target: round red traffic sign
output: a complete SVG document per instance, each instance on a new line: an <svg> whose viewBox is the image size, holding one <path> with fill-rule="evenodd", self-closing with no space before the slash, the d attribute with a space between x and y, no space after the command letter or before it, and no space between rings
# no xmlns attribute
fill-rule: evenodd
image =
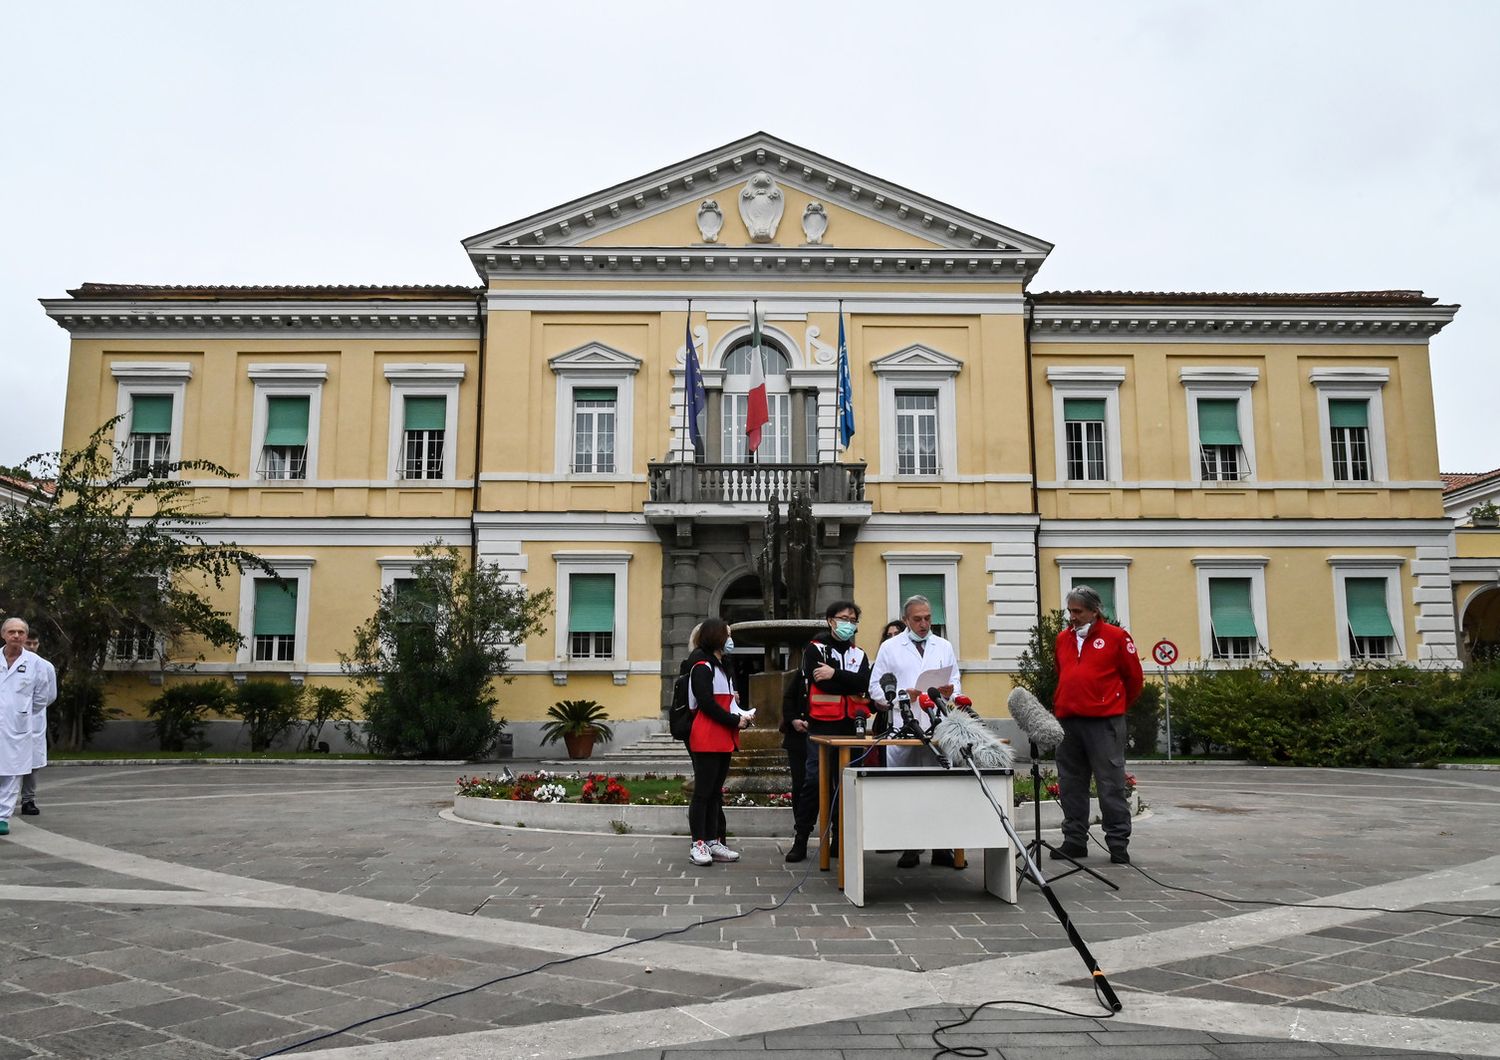
<svg viewBox="0 0 1500 1060"><path fill-rule="evenodd" d="M1173 665L1178 659L1178 650L1175 644L1168 640L1162 639L1153 646L1152 657L1159 665L1169 667Z"/></svg>

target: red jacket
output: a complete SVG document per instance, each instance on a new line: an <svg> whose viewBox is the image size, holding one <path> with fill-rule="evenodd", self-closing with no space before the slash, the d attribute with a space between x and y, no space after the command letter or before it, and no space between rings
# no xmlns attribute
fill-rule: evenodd
<svg viewBox="0 0 1500 1060"><path fill-rule="evenodd" d="M1071 716L1108 717L1123 714L1141 693L1145 681L1136 646L1127 631L1099 619L1089 628L1080 653L1075 632L1071 627L1063 629L1056 641L1058 684L1054 699L1054 713L1059 718Z"/></svg>

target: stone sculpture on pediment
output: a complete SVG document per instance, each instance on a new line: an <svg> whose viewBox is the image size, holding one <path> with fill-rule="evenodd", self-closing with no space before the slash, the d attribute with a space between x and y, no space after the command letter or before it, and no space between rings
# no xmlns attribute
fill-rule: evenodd
<svg viewBox="0 0 1500 1060"><path fill-rule="evenodd" d="M752 241L758 243L768 243L773 241L784 211L785 204L783 194L771 174L765 171L759 171L751 176L740 193L739 201L740 213Z"/></svg>
<svg viewBox="0 0 1500 1060"><path fill-rule="evenodd" d="M723 214L716 200L708 199L701 202L696 218L702 242L711 244L716 242L723 226Z"/></svg>
<svg viewBox="0 0 1500 1060"><path fill-rule="evenodd" d="M829 221L825 207L820 202L811 202L806 206L801 221L806 243L810 245L820 245L829 225Z"/></svg>

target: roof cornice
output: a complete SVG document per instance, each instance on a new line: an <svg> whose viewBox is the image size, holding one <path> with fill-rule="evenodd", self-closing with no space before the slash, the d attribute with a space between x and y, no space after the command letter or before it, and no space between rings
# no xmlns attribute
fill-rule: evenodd
<svg viewBox="0 0 1500 1060"><path fill-rule="evenodd" d="M1423 342L1442 329L1455 317L1458 306L1424 305L1345 307L1312 306L1172 305L1145 305L1035 304L1030 334L1034 342L1135 342L1254 343L1258 342L1389 343Z"/></svg>
<svg viewBox="0 0 1500 1060"><path fill-rule="evenodd" d="M283 335L332 334L348 337L391 337L404 334L453 338L478 337L477 305L471 300L388 301L382 300L352 301L235 301L231 303L208 303L198 300L162 300L61 298L40 300L48 316L72 334L97 337L122 338L167 334L224 335L275 337Z"/></svg>
<svg viewBox="0 0 1500 1060"><path fill-rule="evenodd" d="M1026 281L1045 255L1013 251L978 251L910 250L878 251L798 246L752 245L731 247L640 248L618 247L509 247L470 251L476 267L488 281L546 273L578 276L671 276L675 279L721 279L727 275L808 280L844 280L850 276L949 281L968 278Z"/></svg>

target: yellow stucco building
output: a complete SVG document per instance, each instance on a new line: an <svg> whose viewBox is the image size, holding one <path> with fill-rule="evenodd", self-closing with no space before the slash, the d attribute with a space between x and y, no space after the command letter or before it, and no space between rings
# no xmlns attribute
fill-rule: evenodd
<svg viewBox="0 0 1500 1060"><path fill-rule="evenodd" d="M196 288L90 284L42 304L72 338L64 444L72 447L114 414L137 459L204 457L232 469L232 479L195 482L211 535L253 548L297 587L293 597L248 577L222 598L247 638L237 657L211 657L197 672L337 680L338 658L380 587L404 576L417 545L440 538L557 595L550 631L524 644L501 708L514 724L537 720L556 698L596 698L617 718L655 720L693 624L710 613L743 620L761 610L753 560L768 500L805 487L818 525L818 601L851 594L864 608L867 641L912 591L929 594L980 710L997 715L1032 624L1076 582L1094 584L1141 643L1172 639L1183 659L1229 664L1265 653L1314 665L1372 656L1448 664L1457 660L1449 533L1438 467L1428 343L1457 310L1411 291L1276 295L1036 292L1030 288L1052 245L764 134L758 134L463 241L481 284L467 287ZM755 463L747 462L743 432L753 302L760 306L771 419ZM683 366L690 334L708 388L706 451L695 461L686 433ZM847 336L856 435L843 453L834 438L840 313ZM148 695L146 648L125 639L116 694L135 703Z"/></svg>

